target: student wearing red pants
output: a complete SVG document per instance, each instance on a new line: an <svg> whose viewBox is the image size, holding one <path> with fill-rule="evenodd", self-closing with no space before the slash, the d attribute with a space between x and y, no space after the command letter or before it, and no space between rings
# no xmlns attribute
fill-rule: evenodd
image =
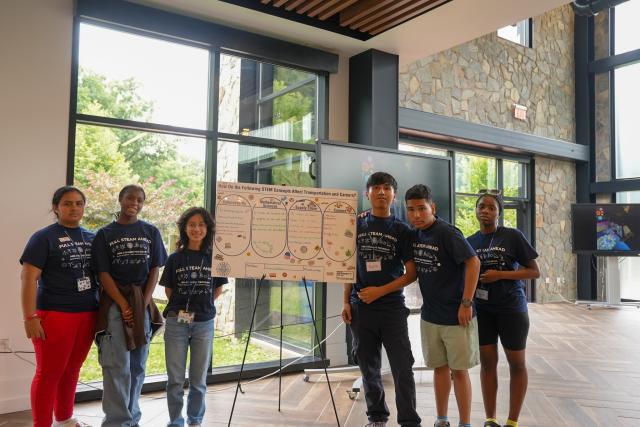
<svg viewBox="0 0 640 427"><path fill-rule="evenodd" d="M34 427L53 427L89 426L73 417L73 405L79 372L91 346L94 335L97 311L97 286L91 266L91 246L94 234L81 227L80 222L83 216L86 198L80 190L70 185L57 189L52 198L52 210L58 219L55 223L40 230L31 236L20 259L22 266L21 278L22 288L21 296L26 336L32 340L36 356L36 372L31 385L31 403Z"/></svg>

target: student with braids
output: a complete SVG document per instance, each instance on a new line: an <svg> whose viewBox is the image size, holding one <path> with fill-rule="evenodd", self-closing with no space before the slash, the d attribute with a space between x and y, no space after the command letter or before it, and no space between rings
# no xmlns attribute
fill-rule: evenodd
<svg viewBox="0 0 640 427"><path fill-rule="evenodd" d="M96 339L103 376L103 393L102 404L105 415L101 426L110 427L130 427L137 426L141 418L139 399L145 376L145 369L152 334L162 325L162 318L152 299L152 294L159 276L159 268L164 265L167 256L159 230L154 226L137 218L146 200L144 189L137 185L127 185L119 193L120 212L117 220L99 230L92 246L93 257L102 289Z"/></svg>

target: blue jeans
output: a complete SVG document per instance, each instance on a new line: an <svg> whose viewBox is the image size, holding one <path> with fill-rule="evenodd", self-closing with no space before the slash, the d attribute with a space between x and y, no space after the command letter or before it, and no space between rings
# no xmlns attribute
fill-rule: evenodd
<svg viewBox="0 0 640 427"><path fill-rule="evenodd" d="M99 362L102 367L103 381L103 390L102 405L105 416L102 422L102 427L130 427L137 426L141 418L139 399L145 376L145 368L149 350L149 344L131 351L127 351L121 314L118 306L114 303L109 309L107 330L97 338L99 353ZM151 337L150 319L148 309L145 313L145 331L149 343Z"/></svg>
<svg viewBox="0 0 640 427"><path fill-rule="evenodd" d="M179 427L184 426L184 419L182 413L187 356L188 350L190 355L189 368L189 392L187 402L187 424L201 424L205 411L206 378L212 352L214 328L214 323L213 319L201 322L194 322L190 324L178 323L176 317L167 317L164 335L166 367L167 371L167 401L170 420L167 426L172 427Z"/></svg>

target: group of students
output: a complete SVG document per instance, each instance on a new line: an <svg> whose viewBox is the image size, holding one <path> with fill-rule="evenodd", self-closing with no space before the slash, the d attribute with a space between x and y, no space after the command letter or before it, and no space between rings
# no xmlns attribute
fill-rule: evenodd
<svg viewBox="0 0 640 427"><path fill-rule="evenodd" d="M214 229L213 217L203 208L189 208L178 220L179 237L176 251L168 257L159 230L153 225L138 218L146 199L144 189L137 185L126 185L119 193L120 210L115 221L103 227L95 234L80 226L86 203L85 195L77 187L65 186L55 191L52 200L52 210L57 219L55 223L38 231L31 236L21 257L22 304L26 334L33 342L36 359L36 372L30 389L34 427L87 426L73 416L73 406L80 369L95 338L103 377L103 426L134 427L141 419L139 399L145 376L145 368L152 336L165 323L165 355L167 371L167 401L170 419L167 426L182 426L186 423L182 413L187 356L189 352L189 392L187 402L187 425L201 425L205 409L206 377L212 350L215 309L214 303L228 279L211 277L211 253ZM164 270L159 282L164 287L168 302L164 312L160 313L152 298L162 265Z"/></svg>
<svg viewBox="0 0 640 427"><path fill-rule="evenodd" d="M459 230L436 215L436 208L429 186L418 184L407 190L405 198L409 226L392 214L391 207L396 197L397 181L387 172L376 172L369 177L365 189L372 208L359 216L357 223L357 279L355 284L345 284L342 317L350 325L353 337L353 355L361 371L369 422L368 427L384 427L389 417L381 375L381 346L385 347L394 381L398 424L404 427L421 426L421 419L416 410L416 392L412 368L414 360L409 339L407 319L410 311L405 305L402 289L417 279L423 299L420 322L422 350L426 366L433 370L436 413L435 427L449 427L448 403L452 382L459 412L459 426L470 426L472 393L468 369L481 364L480 376L486 419L484 427L500 427L496 418L498 337L503 347L510 367L510 397L509 414L505 426L516 427L527 388L525 352L529 323L523 279L539 278L536 252L520 231L497 225L503 210L503 202L497 190L482 191L476 202L476 212L480 230L466 240Z"/></svg>
<svg viewBox="0 0 640 427"><path fill-rule="evenodd" d="M152 335L164 324L169 426L185 426L182 412L187 358L189 353L189 388L186 425L200 426L205 412L206 375L211 356L215 313L214 303L228 279L211 277L211 255L214 233L214 219L204 208L190 208L177 220L179 235L176 251L168 257L158 228L138 218L146 199L143 187L127 184L118 195L120 209L117 219L94 234L80 226L86 203L85 195L73 185L59 188L52 197L52 209L58 221L32 234L21 257L22 304L26 336L33 341L37 369L30 389L34 427L86 426L72 415L78 374L95 338L103 377L103 426L136 427L141 419L139 402ZM384 427L389 417L381 375L381 345L386 349L395 385L398 425L410 427L420 426L412 367L414 362L407 326L409 310L404 303L403 288L418 279L423 299L421 327L422 348L427 367L433 368L437 417L435 427L449 426L447 407L452 382L458 406L461 426L470 426L471 385L467 370L481 362L481 381L486 417L485 427L499 427L496 418L498 336L506 353L511 374L508 426L516 426L527 387L525 349L529 323L523 279L539 277L536 252L518 230L497 226L503 206L498 192L482 193L475 204L480 230L466 240L460 231L437 216L430 188L417 184L406 192L405 199L410 227L390 213L397 192L397 181L386 172L376 172L366 181L371 210L359 216L357 223L357 282L345 285L342 318L352 328L354 356L362 373L369 427ZM161 315L152 298L161 266L165 268L159 281L169 299Z"/></svg>

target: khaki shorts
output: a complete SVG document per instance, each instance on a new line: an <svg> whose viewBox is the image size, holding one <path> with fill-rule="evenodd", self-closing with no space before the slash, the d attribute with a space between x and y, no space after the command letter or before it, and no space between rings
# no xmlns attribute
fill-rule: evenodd
<svg viewBox="0 0 640 427"><path fill-rule="evenodd" d="M421 340L423 355L427 367L433 369L448 365L451 370L464 370L469 369L479 364L479 352L477 320L474 316L471 323L466 327L458 325L440 325L428 322L421 319Z"/></svg>

